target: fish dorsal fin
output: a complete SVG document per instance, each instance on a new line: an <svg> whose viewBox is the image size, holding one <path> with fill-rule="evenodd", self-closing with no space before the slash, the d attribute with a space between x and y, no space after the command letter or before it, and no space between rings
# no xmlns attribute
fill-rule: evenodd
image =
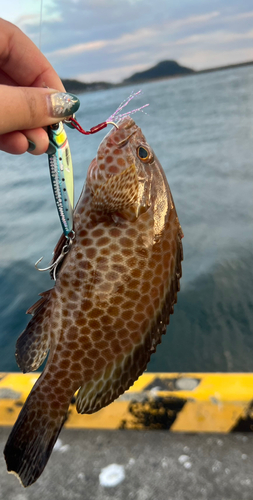
<svg viewBox="0 0 253 500"><path fill-rule="evenodd" d="M24 373L38 369L44 360L49 350L51 338L50 337L50 317L45 314L48 308L52 290L52 289L40 294L42 298L38 300L35 304L28 309L27 313L33 316L26 328L19 337L16 344L16 354L15 352L16 360L18 365Z"/></svg>
<svg viewBox="0 0 253 500"><path fill-rule="evenodd" d="M122 212L127 208L137 203L138 199L138 179L135 166L132 164L122 172L111 177L99 188L96 191L92 200L92 207L96 210L102 211L107 213Z"/></svg>

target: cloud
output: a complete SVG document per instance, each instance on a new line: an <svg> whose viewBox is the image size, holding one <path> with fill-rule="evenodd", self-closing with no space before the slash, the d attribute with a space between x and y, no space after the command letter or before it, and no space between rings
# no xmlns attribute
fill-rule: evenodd
<svg viewBox="0 0 253 500"><path fill-rule="evenodd" d="M118 82L135 72L142 71L148 68L150 65L138 63L140 64L135 64L109 68L101 71L101 70L93 72L88 72L77 74L76 78L82 81L88 82L99 81L111 81Z"/></svg>
<svg viewBox="0 0 253 500"><path fill-rule="evenodd" d="M108 42L101 40L102 41L97 40L99 41L76 44L66 48L56 50L52 52L47 53L46 56L49 57L67 57L82 53L101 49L102 48L106 47L107 43Z"/></svg>
<svg viewBox="0 0 253 500"><path fill-rule="evenodd" d="M225 17L225 21L229 22L232 21L236 21L244 19L249 19L253 17L253 11L249 11L251 12L245 12L231 16L227 16Z"/></svg>
<svg viewBox="0 0 253 500"><path fill-rule="evenodd" d="M236 42L249 39L249 40L253 38L253 30L245 33L237 33L222 31L216 31L211 33L205 34L192 35L188 37L181 39L174 42L175 45L202 44L200 43L211 44L216 44L221 45L225 43ZM253 58L253 51L252 56Z"/></svg>
<svg viewBox="0 0 253 500"><path fill-rule="evenodd" d="M205 24L212 20L220 15L220 12L216 11L212 12L210 12L206 14L201 15L191 16L177 20L174 21L170 23L169 28L175 30L187 26L199 24Z"/></svg>
<svg viewBox="0 0 253 500"><path fill-rule="evenodd" d="M175 59L182 64L198 69L214 66L230 64L232 59L237 61L253 59L253 53L250 54L250 44L252 44L252 20L253 14L251 0L216 0L204 2L200 0L183 0L178 3L167 0L83 0L45 0L51 2L45 10L42 28L42 49L61 77L79 78L86 81L99 80L120 81L133 73L147 68L164 59ZM29 18L21 20L23 29L36 41L38 37L38 28L37 19Z"/></svg>
<svg viewBox="0 0 253 500"><path fill-rule="evenodd" d="M25 28L26 26L30 24L34 26L35 25L39 25L40 19L38 14L29 14L25 15L22 15L18 17L15 21L15 23L21 30Z"/></svg>
<svg viewBox="0 0 253 500"><path fill-rule="evenodd" d="M130 47L135 49L139 44L149 43L148 44L154 43L154 39L160 39L165 36L167 40L170 31L175 30L182 26L206 22L220 14L217 12L211 12L211 13L201 16L190 17L172 22L163 23L156 26L140 28L130 33L125 33L118 37L114 37L110 39L98 40L94 42L89 42L71 45L71 46L53 51L46 54L47 57L66 57L85 52L103 49L107 47L113 51L117 52L125 48L129 51Z"/></svg>
<svg viewBox="0 0 253 500"><path fill-rule="evenodd" d="M226 65L234 64L238 64L242 62L252 61L252 48L242 48L244 49L223 50L219 51L215 50L197 50L182 57L181 60L182 64L195 68L196 70L213 68Z"/></svg>

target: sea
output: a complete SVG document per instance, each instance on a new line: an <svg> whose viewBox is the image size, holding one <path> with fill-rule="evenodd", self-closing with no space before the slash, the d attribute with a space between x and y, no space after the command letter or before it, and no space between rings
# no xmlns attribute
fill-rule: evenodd
<svg viewBox="0 0 253 500"><path fill-rule="evenodd" d="M149 107L133 116L160 160L168 179L184 234L183 242L184 252L183 273L178 301L166 334L148 366L148 371L159 372L253 372L253 65L215 72L143 84L141 95L129 104L128 109L149 103ZM15 156L0 152L0 212L1 216L0 233L0 371L19 371L15 359L15 342L30 318L24 313L38 299L38 293L53 286L48 273L39 273L33 265L42 255L44 268L50 262L54 247L61 233L61 229L53 197L46 154L37 157L27 154ZM131 92L140 90L130 86L80 95L81 105L76 117L86 130L108 118ZM67 129L74 167L76 201L80 194L90 162L94 157L105 130L88 137Z"/></svg>

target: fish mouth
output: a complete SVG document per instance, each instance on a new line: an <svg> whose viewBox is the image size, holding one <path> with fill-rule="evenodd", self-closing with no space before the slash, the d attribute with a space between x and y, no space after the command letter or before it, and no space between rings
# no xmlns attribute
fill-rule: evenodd
<svg viewBox="0 0 253 500"><path fill-rule="evenodd" d="M128 136L118 143L117 142L117 147L120 148L121 148L126 145L129 141L129 140L133 135L137 133L137 130L133 130L135 131L131 131L133 132L128 135Z"/></svg>
<svg viewBox="0 0 253 500"><path fill-rule="evenodd" d="M127 116L123 118L121 123L119 124L122 125L122 128L126 129L130 129L132 126L136 125L134 121L131 116ZM120 129L121 127L121 126L119 127Z"/></svg>

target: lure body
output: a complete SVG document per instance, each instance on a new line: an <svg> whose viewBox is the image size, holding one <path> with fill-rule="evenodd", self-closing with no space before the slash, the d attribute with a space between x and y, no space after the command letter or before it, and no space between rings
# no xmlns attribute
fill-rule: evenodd
<svg viewBox="0 0 253 500"><path fill-rule="evenodd" d="M151 356L164 333L177 298L181 273L182 247L181 243L182 233L167 179L159 162L139 128L131 118L125 117L104 139L100 145L95 159L91 162L84 187L74 213L74 224L75 238L58 271L56 283L53 289L43 293L41 299L28 310L33 317L17 341L16 359L23 372L37 370L51 349L46 366L23 407L8 440L4 451L8 470L18 474L24 486L32 484L39 477L45 466L67 415L69 405L74 393L78 391L76 401L77 411L81 413L93 413L106 406L131 386L144 371ZM66 240L63 236L56 247L54 259L57 259Z"/></svg>
<svg viewBox="0 0 253 500"><path fill-rule="evenodd" d="M56 204L64 234L67 238L73 229L73 218L74 196L73 168L71 154L66 133L62 122L58 123L58 124L48 127L48 133L50 141L55 147L55 153L48 155L49 167L51 180Z"/></svg>

